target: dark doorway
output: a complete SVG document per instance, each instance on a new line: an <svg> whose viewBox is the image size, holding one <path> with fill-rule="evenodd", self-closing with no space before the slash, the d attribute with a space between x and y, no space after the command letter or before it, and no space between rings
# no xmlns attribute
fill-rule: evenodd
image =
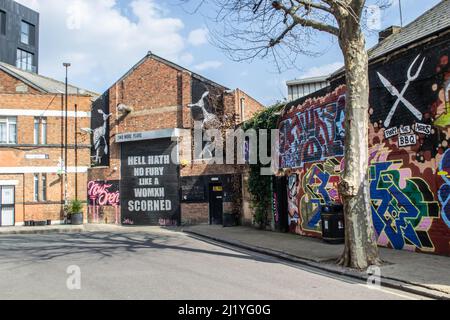
<svg viewBox="0 0 450 320"><path fill-rule="evenodd" d="M287 183L288 185L287 178L284 176L281 177L273 177L273 193L274 201L273 205L275 213L275 227L277 231L282 232L289 232L288 217L287 194Z"/></svg>
<svg viewBox="0 0 450 320"><path fill-rule="evenodd" d="M214 184L209 184L209 208L210 224L215 225L219 225L223 224L223 185L219 183Z"/></svg>

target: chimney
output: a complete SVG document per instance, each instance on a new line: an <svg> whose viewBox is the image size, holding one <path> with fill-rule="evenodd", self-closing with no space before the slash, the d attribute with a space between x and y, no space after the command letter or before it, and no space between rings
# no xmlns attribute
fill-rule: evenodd
<svg viewBox="0 0 450 320"><path fill-rule="evenodd" d="M399 33L402 29L402 28L398 26L391 26L380 32L379 33L379 42L381 42L386 39L390 36Z"/></svg>

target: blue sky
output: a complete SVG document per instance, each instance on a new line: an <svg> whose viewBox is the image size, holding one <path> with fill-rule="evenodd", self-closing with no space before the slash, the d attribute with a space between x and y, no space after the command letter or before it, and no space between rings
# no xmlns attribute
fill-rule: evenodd
<svg viewBox="0 0 450 320"><path fill-rule="evenodd" d="M211 23L201 14L191 14L187 12L190 8L181 6L178 0L157 1L153 0L17 0L41 12L40 57L40 74L63 80L63 69L61 65L63 61L71 61L70 80L75 84L101 93L138 61L149 50L230 88L239 87L263 103L268 105L284 98L287 94L285 82L292 79L325 74L333 71L342 65L343 58L338 45L327 36L318 37L316 46L326 53L318 57L300 57L293 68L279 73L270 60L258 60L239 63L229 60L222 51L210 44L207 28ZM408 23L439 2L439 0L402 0L404 25ZM400 24L398 0L390 0L394 5L381 13L381 28ZM368 48L372 46L378 41L377 31L367 35ZM208 13L208 7L204 7L202 13Z"/></svg>

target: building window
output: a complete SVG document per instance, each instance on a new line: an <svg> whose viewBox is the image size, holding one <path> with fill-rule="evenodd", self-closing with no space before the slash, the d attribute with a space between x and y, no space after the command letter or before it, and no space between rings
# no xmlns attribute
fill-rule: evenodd
<svg viewBox="0 0 450 320"><path fill-rule="evenodd" d="M17 54L16 67L26 71L34 72L36 68L34 66L34 56L33 54L23 50L19 49L17 49Z"/></svg>
<svg viewBox="0 0 450 320"><path fill-rule="evenodd" d="M40 144L44 145L47 144L47 119L45 118L36 117L34 120L34 144L36 145Z"/></svg>
<svg viewBox="0 0 450 320"><path fill-rule="evenodd" d="M35 118L34 121L34 143L35 145L39 144L39 138L40 137L39 130L39 124L40 122L39 118Z"/></svg>
<svg viewBox="0 0 450 320"><path fill-rule="evenodd" d="M35 202L39 202L39 174L34 174L34 200Z"/></svg>
<svg viewBox="0 0 450 320"><path fill-rule="evenodd" d="M47 143L47 119L45 118L41 118L41 144L46 145Z"/></svg>
<svg viewBox="0 0 450 320"><path fill-rule="evenodd" d="M47 201L47 174L42 174L42 201Z"/></svg>
<svg viewBox="0 0 450 320"><path fill-rule="evenodd" d="M2 35L6 35L6 12L0 10L0 34Z"/></svg>
<svg viewBox="0 0 450 320"><path fill-rule="evenodd" d="M25 44L33 46L35 45L35 40L34 42L35 36L35 26L31 24L24 21L22 21L21 24L21 42Z"/></svg>
<svg viewBox="0 0 450 320"><path fill-rule="evenodd" d="M15 117L0 117L0 144L17 144L17 118Z"/></svg>

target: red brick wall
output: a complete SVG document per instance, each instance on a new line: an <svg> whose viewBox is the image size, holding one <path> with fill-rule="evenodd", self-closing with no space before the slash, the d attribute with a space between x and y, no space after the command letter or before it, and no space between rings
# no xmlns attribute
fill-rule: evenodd
<svg viewBox="0 0 450 320"><path fill-rule="evenodd" d="M181 203L182 219L182 224L186 225L199 224L209 224L209 203L195 203L191 204L185 203Z"/></svg>
<svg viewBox="0 0 450 320"><path fill-rule="evenodd" d="M39 91L27 85L23 82L17 79L2 71L0 71L0 93L17 93L17 87L20 86L26 89L28 93L33 94L39 94Z"/></svg>
<svg viewBox="0 0 450 320"><path fill-rule="evenodd" d="M16 201L15 212L16 224L28 220L62 220L61 210L63 198L62 191L63 179L56 173L47 173L47 202L34 202L34 173L39 173L42 178L41 167L57 168L61 154L61 117L47 116L47 146L34 146L34 116L28 116L18 115L17 120L17 139L18 145L10 146L0 146L0 180L13 180L17 181L15 196ZM39 110L59 111L61 107L61 95L41 94L0 94L0 109ZM77 118L78 134L78 167L90 167L90 136L80 132L80 128L90 128L90 117ZM75 140L75 118L68 118L68 142L69 146L67 166L75 167L75 151L73 147ZM76 103L80 112L90 112L91 106L91 97L83 96L70 96L68 100L69 111L73 111ZM78 173L78 196L80 200L86 200L87 190L87 173ZM75 199L75 174L71 173L68 176L68 199ZM27 159L25 155L47 154L49 159ZM4 174L6 168L17 167L17 174ZM26 168L35 168L34 172L19 173Z"/></svg>
<svg viewBox="0 0 450 320"><path fill-rule="evenodd" d="M106 168L92 168L89 173L89 180L120 180L120 145L115 143L115 136L120 133L138 132L174 128L181 128L188 129L192 128L191 110L187 107L192 101L192 75L188 72L177 69L156 59L150 58L144 61L134 70L112 86L109 90L109 106L111 115L110 122L110 166ZM181 154L180 158L187 161L187 165L181 167L181 176L219 175L228 174L234 174L240 170L233 166L220 165L212 166L195 163L191 163L192 147L189 142L180 148ZM231 93L224 93L224 106L227 114L240 114L240 97L246 97L246 117L250 118L255 113L264 107L240 90L236 90ZM195 205L182 204L182 220L208 223L208 204ZM117 111L118 104L124 104L133 109L131 113L125 117Z"/></svg>

